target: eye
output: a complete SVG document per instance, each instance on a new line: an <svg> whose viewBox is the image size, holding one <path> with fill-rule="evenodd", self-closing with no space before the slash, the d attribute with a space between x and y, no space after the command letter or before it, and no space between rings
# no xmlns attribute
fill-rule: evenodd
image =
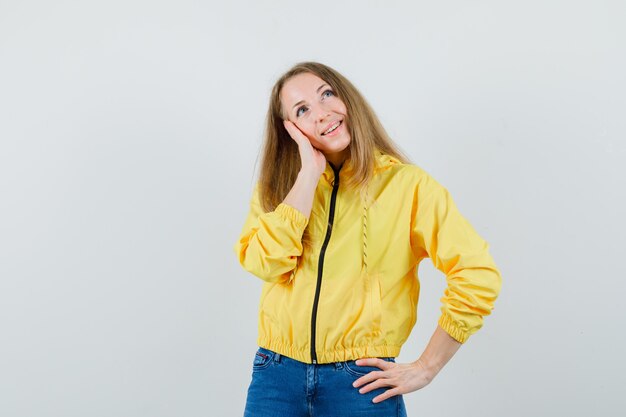
<svg viewBox="0 0 626 417"><path fill-rule="evenodd" d="M298 108L296 112L296 117L299 117L300 115L300 110L306 109L306 106L302 106Z"/></svg>
<svg viewBox="0 0 626 417"><path fill-rule="evenodd" d="M296 117L298 117L302 114L300 112L301 110L305 110L308 108L305 106L300 106L296 111ZM327 97L327 93L330 93L331 96L334 96L334 92L330 89L326 89L322 94L323 97Z"/></svg>

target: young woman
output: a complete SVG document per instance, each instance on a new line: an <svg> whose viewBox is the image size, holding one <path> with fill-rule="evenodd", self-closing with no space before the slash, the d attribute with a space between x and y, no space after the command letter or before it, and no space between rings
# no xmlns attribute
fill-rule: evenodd
<svg viewBox="0 0 626 417"><path fill-rule="evenodd" d="M294 66L277 81L271 93L260 174L253 191L249 213L234 249L241 266L264 281L259 307L257 351L255 355L244 415L248 417L285 416L405 416L406 412L403 395L428 385L467 338L483 326L483 316L490 314L501 287L501 275L489 253L489 246L459 212L447 189L399 151L362 95L344 76L326 65L305 61ZM418 359L410 363L394 362L416 321L419 293L418 264L427 257L447 278L438 325L426 349Z"/></svg>

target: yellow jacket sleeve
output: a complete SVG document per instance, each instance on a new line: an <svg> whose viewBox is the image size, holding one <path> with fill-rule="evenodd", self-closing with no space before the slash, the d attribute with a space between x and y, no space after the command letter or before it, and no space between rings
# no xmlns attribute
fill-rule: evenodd
<svg viewBox="0 0 626 417"><path fill-rule="evenodd" d="M266 282L277 283L290 281L291 271L295 269L297 261L303 250L301 239L309 220L300 210L281 202L272 212L264 212L260 204L259 193L259 185L257 181L250 203L250 209L239 238L233 248L243 268Z"/></svg>
<svg viewBox="0 0 626 417"><path fill-rule="evenodd" d="M447 287L442 298L441 315L437 323L458 342L463 343L483 326L483 317L490 314L501 288L501 275L490 254L488 243L482 239L468 221L461 214L447 189L427 173L418 186L418 190L415 194L414 217L412 221L412 244L415 250L431 258L434 266L446 275Z"/></svg>

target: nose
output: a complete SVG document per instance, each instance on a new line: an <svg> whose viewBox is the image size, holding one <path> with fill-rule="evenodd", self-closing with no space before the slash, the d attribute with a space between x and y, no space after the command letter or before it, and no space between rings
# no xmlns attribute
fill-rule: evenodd
<svg viewBox="0 0 626 417"><path fill-rule="evenodd" d="M325 107L319 107L317 114L317 119L320 123L321 122L325 121L328 117L330 113Z"/></svg>

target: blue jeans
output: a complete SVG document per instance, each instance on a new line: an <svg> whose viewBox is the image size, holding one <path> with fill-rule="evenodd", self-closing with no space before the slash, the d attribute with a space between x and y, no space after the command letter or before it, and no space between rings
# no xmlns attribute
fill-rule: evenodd
<svg viewBox="0 0 626 417"><path fill-rule="evenodd" d="M290 358L268 349L259 347L254 357L251 382L248 389L244 417L349 417L353 416L388 417L406 417L406 409L402 395L396 395L378 403L373 403L372 399L393 387L383 387L361 394L352 384L358 378L381 368L366 366L357 366L354 360L324 364L307 364ZM390 362L395 362L395 358L380 358Z"/></svg>

